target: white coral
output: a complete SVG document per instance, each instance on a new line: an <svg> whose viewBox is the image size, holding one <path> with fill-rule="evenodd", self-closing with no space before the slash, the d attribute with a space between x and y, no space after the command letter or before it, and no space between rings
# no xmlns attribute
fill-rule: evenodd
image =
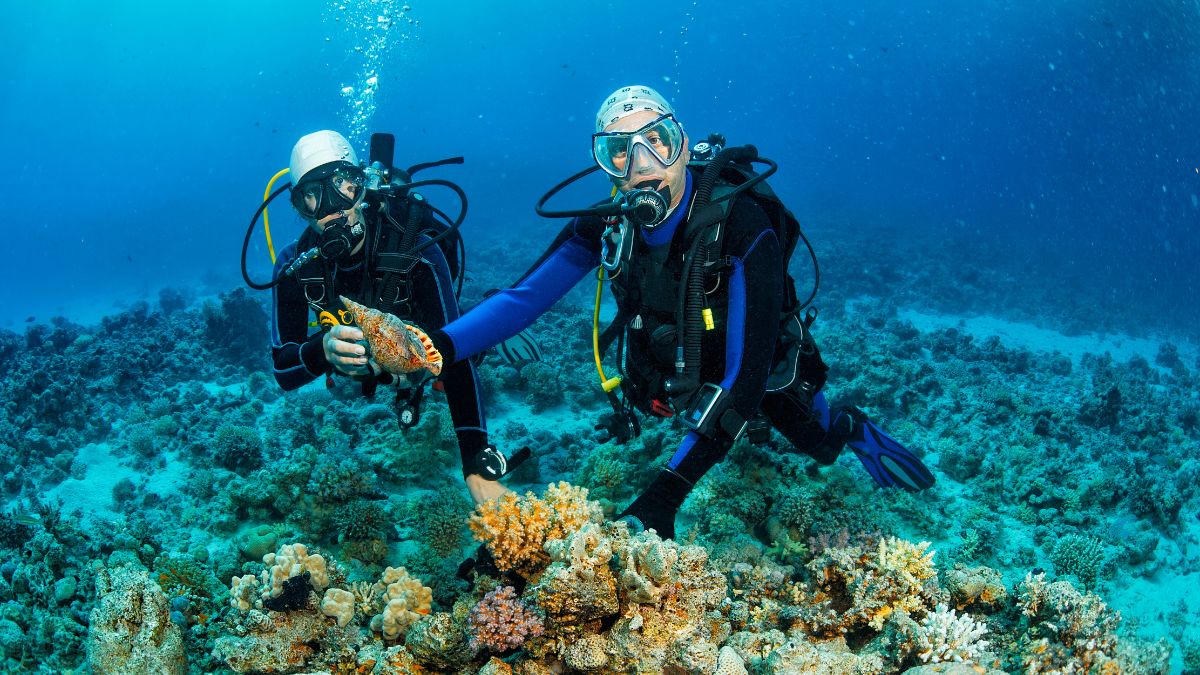
<svg viewBox="0 0 1200 675"><path fill-rule="evenodd" d="M967 614L958 616L955 610L951 610L944 604L940 604L923 619L917 632L917 641L918 655L923 662L931 663L952 662L977 662L984 658L990 643L982 638L987 632L986 624L977 621Z"/></svg>
<svg viewBox="0 0 1200 675"><path fill-rule="evenodd" d="M329 586L329 571L325 559L319 554L309 554L306 545L298 544L283 545L277 553L269 553L264 556L263 563L270 567L261 573L262 591L262 599L278 598L283 593L283 583L291 578L299 576L306 572L310 574L310 584L319 594Z"/></svg>
<svg viewBox="0 0 1200 675"><path fill-rule="evenodd" d="M355 597L353 593L344 589L328 588L320 604L321 610L324 615L336 619L339 627L344 627L353 619L355 607Z"/></svg>
<svg viewBox="0 0 1200 675"><path fill-rule="evenodd" d="M432 591L429 587L425 587L418 578L411 577L404 567L397 568L386 567L380 581L375 584L376 589L383 589L382 600L384 607L382 613L373 617L370 623L372 630L382 633L387 640L397 640L411 625L431 611Z"/></svg>
<svg viewBox="0 0 1200 675"><path fill-rule="evenodd" d="M544 549L550 556L552 561L561 562L575 570L583 578L587 580L594 579L597 569L606 568L613 555L613 548L611 538L606 536L599 524L588 522L565 539L553 539L546 542Z"/></svg>
<svg viewBox="0 0 1200 675"><path fill-rule="evenodd" d="M230 601L231 606L243 612L247 612L254 607L261 607L261 601L256 599L256 593L258 586L258 579L252 574L241 576L233 576L231 580Z"/></svg>

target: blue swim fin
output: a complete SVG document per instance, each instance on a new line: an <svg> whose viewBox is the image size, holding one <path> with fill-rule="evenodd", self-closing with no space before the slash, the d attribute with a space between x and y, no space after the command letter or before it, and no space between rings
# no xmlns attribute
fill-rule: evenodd
<svg viewBox="0 0 1200 675"><path fill-rule="evenodd" d="M897 487L910 491L924 490L934 485L936 479L920 458L875 425L863 411L853 406L830 411L823 395L819 393L814 399L814 409L820 416L821 423L828 431L829 436L826 442L841 441L851 448L876 483L885 488Z"/></svg>
<svg viewBox="0 0 1200 675"><path fill-rule="evenodd" d="M496 350L503 361L507 364L518 368L528 363L543 360L542 350L540 345L527 328L496 346Z"/></svg>
<svg viewBox="0 0 1200 675"><path fill-rule="evenodd" d="M852 407L840 410L834 423L835 427L844 419L853 424L846 442L875 481L882 487L898 487L910 491L919 491L933 486L936 479L920 459L897 441L885 433L859 409Z"/></svg>

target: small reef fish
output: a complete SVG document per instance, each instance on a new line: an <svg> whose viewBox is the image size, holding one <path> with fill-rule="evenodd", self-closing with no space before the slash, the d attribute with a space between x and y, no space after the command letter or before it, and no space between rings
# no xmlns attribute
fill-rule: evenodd
<svg viewBox="0 0 1200 675"><path fill-rule="evenodd" d="M15 510L9 513L11 520L17 524L31 527L43 524L43 520L39 514Z"/></svg>

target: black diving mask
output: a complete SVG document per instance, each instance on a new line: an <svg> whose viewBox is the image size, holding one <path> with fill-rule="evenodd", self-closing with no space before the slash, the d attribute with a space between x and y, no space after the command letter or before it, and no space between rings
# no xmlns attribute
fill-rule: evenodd
<svg viewBox="0 0 1200 675"><path fill-rule="evenodd" d="M303 217L318 221L340 211L347 211L360 203L364 196L365 174L361 168L348 164L342 164L321 175L311 177L306 175L300 183L292 189L291 196L292 204Z"/></svg>

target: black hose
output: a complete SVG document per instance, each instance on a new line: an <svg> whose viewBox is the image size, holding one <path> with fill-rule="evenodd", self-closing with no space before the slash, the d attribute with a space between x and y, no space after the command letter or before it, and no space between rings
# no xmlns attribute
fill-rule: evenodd
<svg viewBox="0 0 1200 675"><path fill-rule="evenodd" d="M414 195L408 199L408 216L405 226L401 235L401 240L399 250L402 255L406 255L413 249L419 229L420 221L424 214L421 208L425 202L424 198L418 195Z"/></svg>
<svg viewBox="0 0 1200 675"><path fill-rule="evenodd" d="M693 212L697 212L710 203L712 193L723 169L730 163L750 163L759 159L758 152L755 146L751 145L724 148L706 167L696 187L696 198L694 202ZM760 181L774 171L772 170L738 187L744 189Z"/></svg>
<svg viewBox="0 0 1200 675"><path fill-rule="evenodd" d="M436 161L416 164L407 169L406 175L410 177L420 171L435 167L453 164L464 164L465 160L462 156L458 156Z"/></svg>
<svg viewBox="0 0 1200 675"><path fill-rule="evenodd" d="M440 215L447 221L448 227L428 240L412 248L412 255L418 255L429 247L438 243L457 232L466 215L468 206L467 196L461 187L449 181L437 179L426 180L392 186L395 190L399 190L401 195L414 187L419 187L431 185L438 185L450 188L455 191L461 202L461 209L459 215L454 221L450 221L445 213L423 200L422 203L436 214Z"/></svg>
<svg viewBox="0 0 1200 675"><path fill-rule="evenodd" d="M540 216L548 218L557 218L586 216L609 217L622 215L626 210L626 205L620 202L612 202L605 200L585 209L561 210L552 211L544 208L546 203L555 195L570 184L600 169L599 165L594 165L569 177L558 184L540 198L535 206L536 213Z"/></svg>
<svg viewBox="0 0 1200 675"><path fill-rule="evenodd" d="M463 286L466 274L466 253L465 244L461 236L457 238L457 254L459 258L458 279L455 294L456 301L460 301Z"/></svg>
<svg viewBox="0 0 1200 675"><path fill-rule="evenodd" d="M408 191L416 187L421 187L435 185L446 187L454 191L460 200L461 208L457 218L449 225L452 231L457 229L465 219L468 207L468 200L466 195L462 188L456 184L450 181L439 179L428 179L425 180L402 184L395 187L404 191ZM421 247L427 246L428 242Z"/></svg>
<svg viewBox="0 0 1200 675"><path fill-rule="evenodd" d="M255 290L268 290L277 285L281 281L282 277L275 279L265 284L258 284L251 280L248 272L246 259L250 240L257 221L269 204L279 195L286 190L290 189L292 184L288 182L267 197L254 213L247 229L241 253L241 272L244 280L248 286Z"/></svg>
<svg viewBox="0 0 1200 675"><path fill-rule="evenodd" d="M810 304L814 300L818 293L820 281L820 270L817 256L811 243L801 229L799 236L806 246L813 264L814 278L812 289L808 297L797 305L796 310L798 311L802 310Z"/></svg>

